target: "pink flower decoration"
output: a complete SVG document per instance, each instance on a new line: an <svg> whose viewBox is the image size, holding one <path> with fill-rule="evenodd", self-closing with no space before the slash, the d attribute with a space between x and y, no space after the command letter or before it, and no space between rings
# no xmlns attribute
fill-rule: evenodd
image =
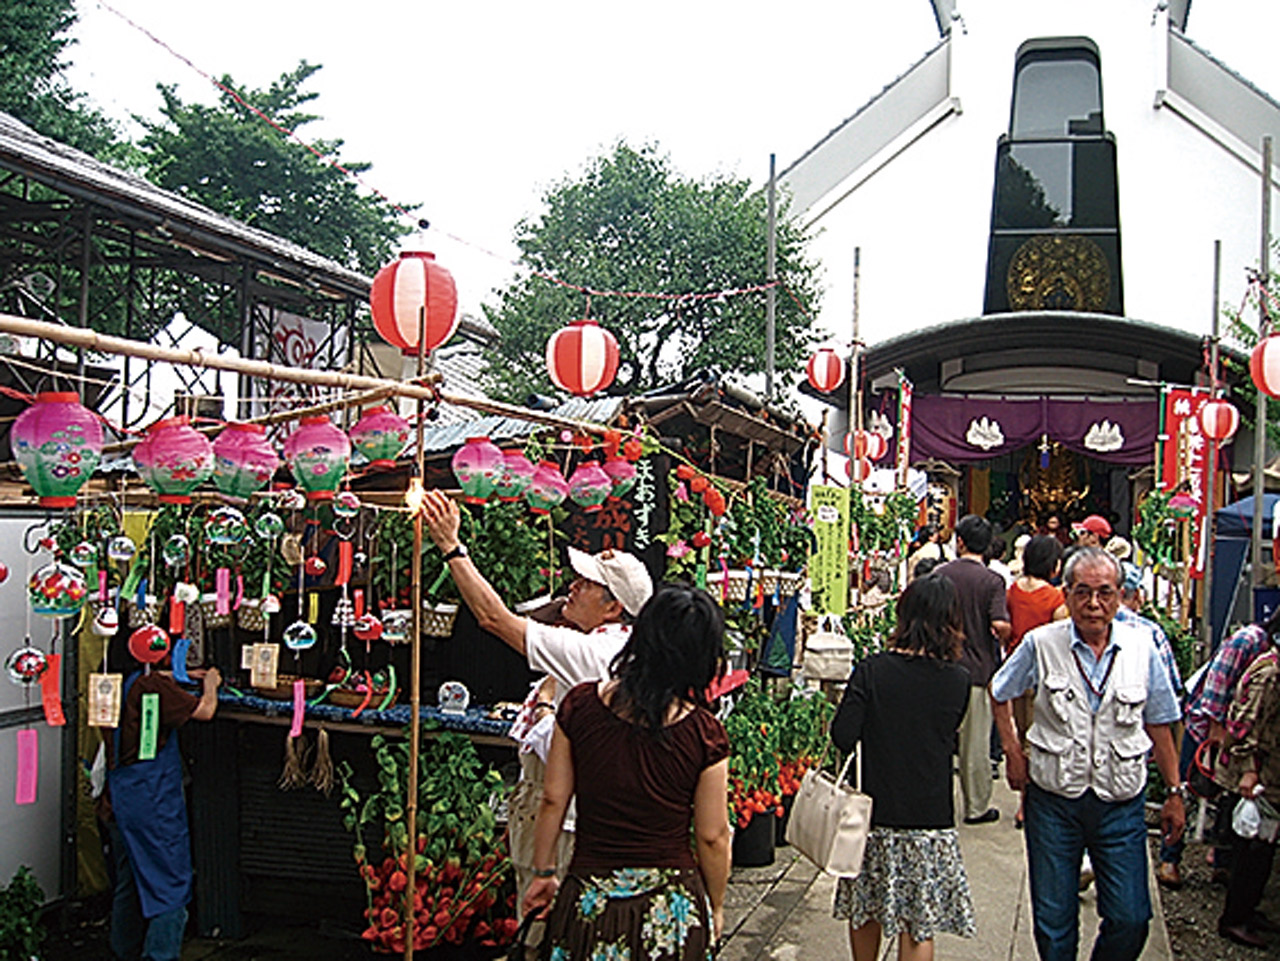
<svg viewBox="0 0 1280 961"><path fill-rule="evenodd" d="M681 482L677 487L674 493L677 500L683 502L687 502L689 498L688 492L685 483Z"/></svg>
<svg viewBox="0 0 1280 961"><path fill-rule="evenodd" d="M678 559L681 558L690 552L690 548L683 539L668 546L666 553L670 557Z"/></svg>

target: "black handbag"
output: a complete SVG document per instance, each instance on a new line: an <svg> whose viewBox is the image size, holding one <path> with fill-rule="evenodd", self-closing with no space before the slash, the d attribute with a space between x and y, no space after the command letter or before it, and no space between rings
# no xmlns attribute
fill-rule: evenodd
<svg viewBox="0 0 1280 961"><path fill-rule="evenodd" d="M1216 801L1224 792L1224 788L1214 780L1214 757L1211 749L1215 747L1213 742L1207 740L1198 745L1188 772L1187 782L1188 788L1192 793L1206 801Z"/></svg>
<svg viewBox="0 0 1280 961"><path fill-rule="evenodd" d="M506 946L505 952L499 956L499 961L526 961L526 942L529 934L537 918L533 911L525 914L510 944Z"/></svg>

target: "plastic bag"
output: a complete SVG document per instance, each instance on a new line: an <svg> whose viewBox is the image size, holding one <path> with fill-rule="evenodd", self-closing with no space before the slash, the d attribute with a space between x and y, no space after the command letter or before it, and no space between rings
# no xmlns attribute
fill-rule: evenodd
<svg viewBox="0 0 1280 961"><path fill-rule="evenodd" d="M1262 818L1258 805L1253 799L1242 798L1237 804L1234 810L1232 820L1232 828L1236 835L1242 838L1251 839L1258 836Z"/></svg>

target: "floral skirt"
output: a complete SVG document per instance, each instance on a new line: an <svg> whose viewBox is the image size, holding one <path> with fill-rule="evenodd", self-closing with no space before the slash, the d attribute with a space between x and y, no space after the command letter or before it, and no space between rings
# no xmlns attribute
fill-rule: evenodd
<svg viewBox="0 0 1280 961"><path fill-rule="evenodd" d="M695 869L655 868L628 868L593 874L568 874L561 885L547 922L541 957L547 961L705 961L713 956L712 910L700 873Z"/></svg>
<svg viewBox="0 0 1280 961"><path fill-rule="evenodd" d="M873 827L868 837L861 874L855 878L841 878L838 882L833 913L836 918L848 919L854 929L874 920L879 923L888 938L905 931L917 942L933 939L938 932L974 937L976 930L972 900L955 829L916 830Z"/></svg>

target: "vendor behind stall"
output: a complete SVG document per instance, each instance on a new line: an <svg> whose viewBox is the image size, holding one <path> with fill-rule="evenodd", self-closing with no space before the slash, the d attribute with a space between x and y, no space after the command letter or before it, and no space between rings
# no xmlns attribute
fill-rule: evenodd
<svg viewBox="0 0 1280 961"><path fill-rule="evenodd" d="M220 675L216 668L189 672L203 682L200 698L185 692L169 673L150 669L169 658L168 644L136 645L131 639L130 652L142 665L124 682L122 718L110 737L108 787L99 810L109 827L115 872L115 881L110 934L111 949L117 958L174 961L180 956L192 886L192 871L182 764L175 730L190 720L211 720L216 712Z"/></svg>
<svg viewBox="0 0 1280 961"><path fill-rule="evenodd" d="M530 668L554 678L554 691L547 706L557 705L575 685L610 677L610 665L628 640L631 620L653 593L652 579L641 561L629 553L608 550L592 555L569 547L569 562L578 576L571 585L554 625L516 615L473 564L459 538L460 516L458 506L440 491L426 491L422 512L429 536L443 554L459 592L481 627L527 658ZM520 853L530 846L518 835L525 819L513 815L511 847L521 892L532 878L531 865L520 864ZM533 814L541 800L540 783L519 790L520 807ZM536 711L539 692L547 689L539 687L531 694ZM557 864L568 864L567 850ZM540 778L541 764L535 766Z"/></svg>

